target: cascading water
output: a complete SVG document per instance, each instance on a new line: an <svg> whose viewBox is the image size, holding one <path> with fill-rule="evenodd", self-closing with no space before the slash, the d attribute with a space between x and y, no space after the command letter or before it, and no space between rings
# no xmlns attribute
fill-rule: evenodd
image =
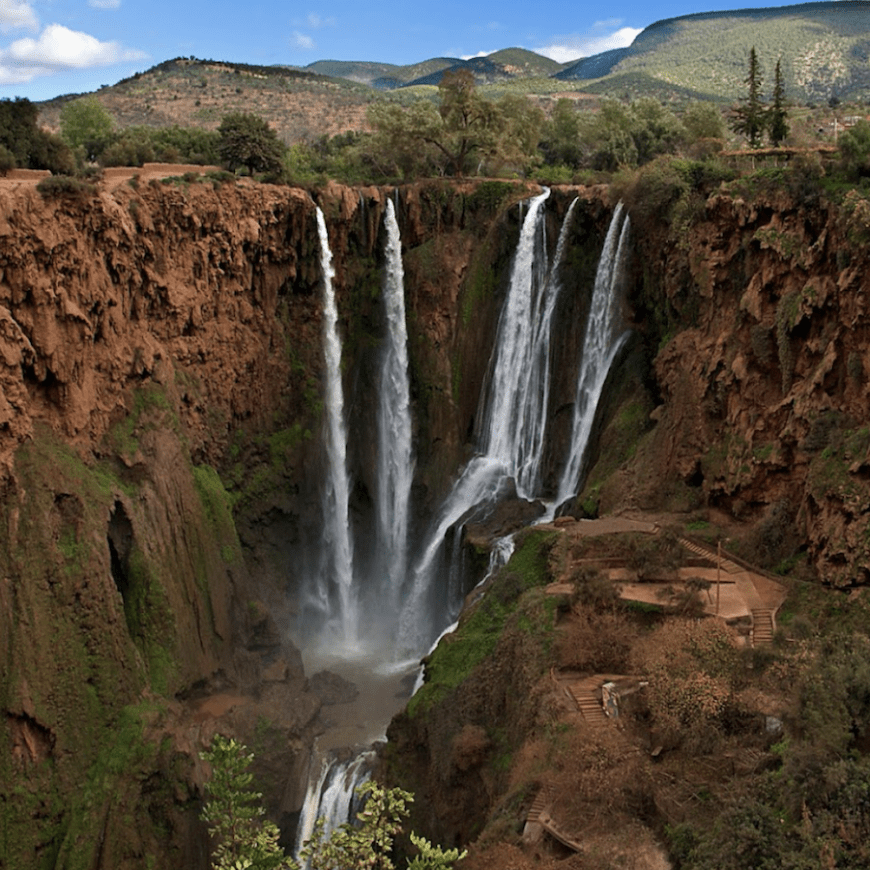
<svg viewBox="0 0 870 870"><path fill-rule="evenodd" d="M390 652L383 649L383 636L390 637L388 622L395 617L399 605L398 593L406 571L409 504L413 472L412 437L403 272L400 232L392 200L387 201L384 221L387 236L383 290L387 329L380 366L377 420L376 564L372 576L356 579L366 588L362 594L353 589L337 598L321 593L322 606L336 605L339 647L340 670L350 666L350 660L357 660L352 677L368 681L370 689L388 694L361 708L367 719L374 711L374 728L387 726L379 718L395 709L399 677L417 662L377 667ZM325 498L328 519L337 522L343 516L345 537L334 534L324 538L324 565L352 584L355 577L347 502L346 440L340 374L341 349L336 328L337 315L332 287L333 274L325 223L318 208L324 278L324 333L326 352L329 479ZM324 818L327 833L350 818L356 786L367 778L373 754L370 750L356 755L349 761L341 761L325 749L316 751L297 833L296 855L311 835L316 818ZM362 744L383 736L383 731L358 735ZM321 573L318 582L323 586L330 575ZM332 656L327 656L330 666L338 664ZM337 544L339 553L328 552Z"/></svg>
<svg viewBox="0 0 870 870"><path fill-rule="evenodd" d="M377 550L379 557L380 577L375 590L381 612L395 613L398 606L397 597L406 573L409 505L413 473L412 436L403 271L400 233L392 200L387 200L385 218L387 234L385 276L383 290L387 324L387 336L382 358L379 388L378 432Z"/></svg>
<svg viewBox="0 0 870 870"><path fill-rule="evenodd" d="M369 778L375 755L374 750L358 754L349 760L339 761L327 757L319 758L315 763L320 765L316 776L309 775L309 784L296 835L295 852L297 859L305 844L312 836L317 818L323 818L325 832L331 831L352 818L356 801L355 789ZM303 869L308 866L306 862L302 862Z"/></svg>
<svg viewBox="0 0 870 870"><path fill-rule="evenodd" d="M365 578L382 613L399 617L393 660L423 653L444 625L457 615L463 591L452 579L444 590L444 541L450 529L484 512L512 490L527 500L538 496L550 390L550 348L553 316L561 288L559 271L576 202L572 203L563 222L552 263L548 263L543 207L550 194L547 190L520 210L522 226L481 405L480 453L467 464L433 522L412 570L408 570L408 517L413 468L401 243L392 201L386 205L387 264L384 288L388 334L382 358L378 403L378 490L376 494L378 577ZM337 333L331 262L325 224L318 209L318 225L323 253L329 473L325 502L328 538L321 581L324 590L314 597L347 647L359 641L360 602L353 588L353 551L347 505L346 437L339 366L341 351ZM576 488L597 404L610 366L626 336L618 336L615 295L628 234L628 218L621 222L622 205L615 212L599 265L585 336L573 425L571 450L559 486L560 502ZM298 832L298 847L309 836L316 816L327 816L336 825L348 818L353 785L360 781L364 764L351 773L335 761L316 762ZM514 543L510 537L495 542L489 575L508 560ZM456 531L456 551L461 532Z"/></svg>
<svg viewBox="0 0 870 870"><path fill-rule="evenodd" d="M618 315L619 291L627 253L630 221L620 202L615 209L599 261L585 333L572 422L571 446L560 480L556 502L556 507L576 494L599 400L613 360L626 340L628 332L621 329Z"/></svg>
<svg viewBox="0 0 870 870"><path fill-rule="evenodd" d="M552 267L548 264L543 207L551 192L546 190L531 201L524 217L512 269L509 289L500 317L490 368L489 383L482 402L481 453L467 464L439 513L411 575L400 620L398 640L400 652L407 653L419 646L421 639L429 641L438 633L437 613L441 613L443 622L450 622L462 599L437 602L436 569L443 554L443 542L448 530L477 509L494 503L507 492L513 480L519 497L531 499L537 494L546 423L550 374L549 351L553 314L561 285L558 274L576 201L571 205L562 226Z"/></svg>
<svg viewBox="0 0 870 870"><path fill-rule="evenodd" d="M349 516L349 483L346 459L347 441L341 373L342 346L338 330L338 316L333 284L334 272L325 218L319 206L316 211L323 276L323 327L325 366L325 395L327 476L323 500L323 541L319 571L314 583L309 585L309 596L302 611L314 611L324 628L320 639L350 650L356 646L358 623L356 592L353 581L353 549Z"/></svg>

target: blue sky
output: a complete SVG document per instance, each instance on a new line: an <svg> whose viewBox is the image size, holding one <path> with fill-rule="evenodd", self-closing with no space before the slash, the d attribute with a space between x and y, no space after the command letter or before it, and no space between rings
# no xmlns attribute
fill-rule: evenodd
<svg viewBox="0 0 870 870"><path fill-rule="evenodd" d="M186 56L260 64L289 64L303 66L320 59L366 60L405 64L440 56L468 57L516 46L533 50L562 62L630 44L640 30L657 20L696 12L775 5L770 2L727 3L684 0L661 0L652 4L635 0L613 0L605 4L581 4L559 0L539 6L516 0L439 0L420 4L385 0L330 0L326 2L272 2L231 3L219 0L0 0L0 98L23 96L37 101L63 94L91 91L176 56Z"/></svg>

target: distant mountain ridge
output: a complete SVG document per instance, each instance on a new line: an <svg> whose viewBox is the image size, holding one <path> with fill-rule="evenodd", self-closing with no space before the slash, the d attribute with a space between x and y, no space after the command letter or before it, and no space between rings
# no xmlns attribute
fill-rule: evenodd
<svg viewBox="0 0 870 870"><path fill-rule="evenodd" d="M347 64L347 70L367 68L366 79L344 71L340 62L314 63L305 69L370 83L377 88L391 89L417 85L437 85L446 69L470 69L480 86L527 78L552 78L566 82L590 83L592 92L636 96L645 91L665 95L691 94L717 100L735 100L742 94L749 50L756 46L764 77L770 81L775 63L780 59L788 98L807 103L836 97L849 100L870 99L870 4L864 0L831 0L793 5L695 13L657 21L643 30L629 47L611 50L563 65L525 49L506 49L481 58L461 59L440 58L410 67L396 67L379 78L374 71L385 65Z"/></svg>
<svg viewBox="0 0 870 870"><path fill-rule="evenodd" d="M156 126L175 124L215 129L226 113L249 110L267 118L287 143L366 128L367 107L375 98L405 102L431 94L447 70L469 69L484 92L496 96L510 92L550 99L571 92L622 99L649 96L678 103L697 98L731 104L744 96L749 52L756 47L766 96L770 91L775 63L780 60L788 100L805 105L836 99L846 102L870 102L870 4L864 0L830 0L786 6L698 13L657 21L641 32L631 45L563 64L523 48L510 48L475 58L438 57L403 66L374 61L320 60L305 67L260 65L177 57L95 92L123 128L137 124ZM40 104L42 124L57 130L61 104L79 95L68 95Z"/></svg>

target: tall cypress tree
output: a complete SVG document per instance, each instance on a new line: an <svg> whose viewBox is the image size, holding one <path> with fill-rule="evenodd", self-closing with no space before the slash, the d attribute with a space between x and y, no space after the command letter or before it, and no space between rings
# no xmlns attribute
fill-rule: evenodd
<svg viewBox="0 0 870 870"><path fill-rule="evenodd" d="M769 111L768 124L768 133L771 144L776 147L788 136L789 130L785 101L784 86L781 71L781 59L776 64L772 106Z"/></svg>
<svg viewBox="0 0 870 870"><path fill-rule="evenodd" d="M748 94L735 111L735 119L732 124L732 128L735 132L745 135L751 148L759 148L766 123L766 110L760 98L762 79L754 45L750 51L749 66L749 71L745 82L748 87Z"/></svg>

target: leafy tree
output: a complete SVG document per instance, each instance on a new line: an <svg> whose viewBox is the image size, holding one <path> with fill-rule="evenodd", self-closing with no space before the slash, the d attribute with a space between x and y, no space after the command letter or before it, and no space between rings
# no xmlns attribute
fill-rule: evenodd
<svg viewBox="0 0 870 870"><path fill-rule="evenodd" d="M17 162L13 153L4 145L0 145L0 175L4 175L17 167Z"/></svg>
<svg viewBox="0 0 870 870"><path fill-rule="evenodd" d="M781 70L781 60L777 60L775 71L773 97L767 120L768 132L771 144L776 147L788 136L789 130L785 105L785 96L784 85Z"/></svg>
<svg viewBox="0 0 870 870"><path fill-rule="evenodd" d="M232 739L216 734L209 749L200 756L212 766L213 776L207 787L208 797L201 816L209 827L209 832L216 841L212 861L213 870L281 870L296 867L295 863L288 859L278 844L279 832L274 823L263 819L262 794L251 790L253 776L247 769L253 759L243 745Z"/></svg>
<svg viewBox="0 0 870 870"><path fill-rule="evenodd" d="M632 121L628 108L613 99L603 100L597 113L584 117L581 121L581 138L584 149L584 162L593 168L608 171L614 171L622 166L636 166L638 158L637 149L632 132Z"/></svg>
<svg viewBox="0 0 870 870"><path fill-rule="evenodd" d="M379 870L394 870L394 865L390 855L395 837L402 829L402 823L410 813L408 806L414 798L411 794L400 789L386 789L371 780L358 787L357 792L365 801L364 808L356 815L360 825L345 823L335 830L327 841L323 841L323 830L322 819L316 825L314 835L301 854L309 861L311 870L356 870L373 866Z"/></svg>
<svg viewBox="0 0 870 870"><path fill-rule="evenodd" d="M95 161L111 140L115 121L112 116L95 97L88 97L65 103L60 114L61 137L72 149L83 149L85 158L90 161Z"/></svg>
<svg viewBox="0 0 870 870"><path fill-rule="evenodd" d="M572 100L562 97L557 102L543 132L542 149L546 164L555 165L562 164L575 167L580 165L582 154L580 142L580 116Z"/></svg>
<svg viewBox="0 0 870 870"><path fill-rule="evenodd" d="M735 117L731 128L737 133L745 136L751 148L759 148L761 144L761 138L766 125L766 111L760 97L762 82L756 51L754 45L750 52L749 69L745 83L748 87L748 95L735 110Z"/></svg>
<svg viewBox="0 0 870 870"><path fill-rule="evenodd" d="M100 155L99 162L103 167L122 166L141 166L145 163L153 161L155 156L153 148L147 138L126 132L126 133L104 149Z"/></svg>
<svg viewBox="0 0 870 870"><path fill-rule="evenodd" d="M472 73L464 69L445 73L439 86L439 106L425 100L418 100L406 109L395 104L377 103L370 108L368 116L383 151L392 155L405 177L435 167L444 174L460 175L482 170L485 165L495 168L510 164L523 170L534 159L544 118L543 113L522 97L509 96L496 103L477 93Z"/></svg>
<svg viewBox="0 0 870 870"><path fill-rule="evenodd" d="M233 113L224 117L217 131L219 135L218 151L225 166L232 171L244 168L251 174L260 173L281 174L286 147L266 121L251 113Z"/></svg>
<svg viewBox="0 0 870 870"><path fill-rule="evenodd" d="M630 129L637 152L637 162L641 165L648 162L658 155L674 153L686 137L686 131L680 120L657 100L650 98L642 98L632 103L630 113L631 120Z"/></svg>
<svg viewBox="0 0 870 870"><path fill-rule="evenodd" d="M852 127L841 134L838 142L841 159L841 167L848 176L854 178L870 175L870 125L867 121L861 120Z"/></svg>
<svg viewBox="0 0 870 870"><path fill-rule="evenodd" d="M279 831L273 823L263 819L262 795L251 790L252 776L247 770L253 758L243 745L232 739L216 735L208 751L200 756L211 764L213 775L207 786L208 797L202 815L216 844L212 859L213 870L298 870L298 864L286 855L278 844ZM391 855L394 840L408 816L413 795L398 788L387 789L370 780L359 787L356 793L365 800L363 808L357 815L357 824L343 824L325 839L323 818L317 821L312 837L303 847L302 856L312 870L395 870ZM408 862L408 870L447 870L467 853L456 850L444 850L411 832L410 837L419 854Z"/></svg>
<svg viewBox="0 0 870 870"><path fill-rule="evenodd" d="M704 101L694 101L688 105L682 116L682 122L690 139L694 141L702 139L722 139L725 135L725 126L720 109L715 104Z"/></svg>
<svg viewBox="0 0 870 870"><path fill-rule="evenodd" d="M18 98L14 100L0 99L0 145L6 148L14 157L18 168L47 169L56 173L66 173L74 171L75 163L68 147L57 137L38 127L38 108L26 98Z"/></svg>

